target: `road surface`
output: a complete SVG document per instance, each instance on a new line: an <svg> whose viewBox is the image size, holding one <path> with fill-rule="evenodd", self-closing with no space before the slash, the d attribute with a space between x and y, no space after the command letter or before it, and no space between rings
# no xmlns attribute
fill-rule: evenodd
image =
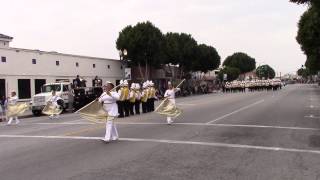
<svg viewBox="0 0 320 180"><path fill-rule="evenodd" d="M63 114L60 119L51 120L47 117L42 117L23 119L19 125L6 126L1 122L0 127L0 180L70 180L131 179L135 180L148 179L169 180L206 179L211 180L215 179L228 180L232 179L255 180L269 180L320 179L320 88L315 85L290 85L279 91L225 94L214 94L181 98L177 100L177 105L183 109L183 114L175 120L175 124L167 126L165 117L152 113L117 120L117 125L120 137L119 141L106 144L100 140L104 135L105 128L103 124L93 124L74 114Z"/></svg>

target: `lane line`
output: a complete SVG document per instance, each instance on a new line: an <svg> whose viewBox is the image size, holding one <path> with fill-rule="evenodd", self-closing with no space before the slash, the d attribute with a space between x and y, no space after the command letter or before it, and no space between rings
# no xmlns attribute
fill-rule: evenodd
<svg viewBox="0 0 320 180"><path fill-rule="evenodd" d="M253 128L259 128L278 129L298 130L303 130L320 131L320 129L318 128L298 127L290 126L276 126L260 125L240 124L217 124L197 123L174 123L171 125L177 125L196 126L207 126L226 127L234 127ZM167 125L167 123L156 123L140 122L116 122L116 124L123 125ZM103 123L88 123L85 122L81 123L36 123L34 124L43 125L86 125L105 124Z"/></svg>
<svg viewBox="0 0 320 180"><path fill-rule="evenodd" d="M230 116L237 113L247 109L251 107L261 103L265 101L263 98L262 100L260 100L258 101L243 107L232 112L224 115L211 121L207 122L207 124L211 124L212 123L220 120Z"/></svg>
<svg viewBox="0 0 320 180"><path fill-rule="evenodd" d="M283 152L300 153L304 153L315 154L320 155L320 150L299 149L291 148L276 147L260 146L251 145L233 144L224 143L212 142L189 141L168 140L164 139L152 139L132 138L120 138L119 141L138 142L160 143L171 144L193 145L209 146L213 147L230 148L250 149L261 150L270 151ZM101 137L93 137L71 136L38 136L18 135L0 135L0 138L33 138L40 139L55 139L76 140L99 140L103 138Z"/></svg>

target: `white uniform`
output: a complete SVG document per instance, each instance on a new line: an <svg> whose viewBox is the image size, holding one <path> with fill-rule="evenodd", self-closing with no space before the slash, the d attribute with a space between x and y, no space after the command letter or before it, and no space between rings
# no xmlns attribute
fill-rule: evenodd
<svg viewBox="0 0 320 180"><path fill-rule="evenodd" d="M99 101L101 103L103 103L103 107L104 109L108 114L107 120L106 123L106 131L104 141L108 142L111 140L117 140L118 138L118 133L115 125L113 121L118 115L118 107L116 103L117 99L118 101L120 97L118 93L116 92L110 92L111 96L105 92L100 96Z"/></svg>
<svg viewBox="0 0 320 180"><path fill-rule="evenodd" d="M180 88L175 88L173 89L167 89L164 95L165 98L168 98L169 101L175 105L175 93L178 91L180 91ZM169 124L173 123L173 121L171 117L167 116L167 123Z"/></svg>
<svg viewBox="0 0 320 180"><path fill-rule="evenodd" d="M18 100L18 97L16 96L12 96L11 98L10 96L7 102L8 105L16 105ZM19 122L21 121L19 121L17 116L13 116L15 117L9 117L9 121L8 121L7 125L10 125L12 122L14 118L15 120L17 125Z"/></svg>

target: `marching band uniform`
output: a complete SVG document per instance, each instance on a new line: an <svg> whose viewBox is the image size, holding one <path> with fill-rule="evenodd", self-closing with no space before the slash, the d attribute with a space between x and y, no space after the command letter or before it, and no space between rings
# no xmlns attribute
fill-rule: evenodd
<svg viewBox="0 0 320 180"><path fill-rule="evenodd" d="M146 83L143 83L143 90L141 95L142 111L143 113L147 113L147 106L148 92L148 88Z"/></svg>
<svg viewBox="0 0 320 180"><path fill-rule="evenodd" d="M128 84L127 80L124 80L124 86L123 90L122 99L119 100L122 100L124 103L124 113L125 117L128 117L130 114L130 103L129 99L130 99L129 95L129 91Z"/></svg>
<svg viewBox="0 0 320 180"><path fill-rule="evenodd" d="M118 101L120 97L118 93L116 92L110 92L110 94L107 94L105 91L100 97L98 100L101 103L103 103L103 108L108 114L107 120L106 123L106 131L104 139L101 139L106 142L110 142L112 140L118 140L118 132L116 128L116 126L113 121L118 115L118 107L116 103ZM110 83L112 82L108 82L106 83Z"/></svg>
<svg viewBox="0 0 320 180"><path fill-rule="evenodd" d="M140 87L139 83L136 83L135 86L136 94L135 98L136 96L135 103L135 112L136 114L140 114L140 105L141 101L139 100L141 100L141 96Z"/></svg>
<svg viewBox="0 0 320 180"><path fill-rule="evenodd" d="M124 90L123 83L124 83L122 79L120 82L120 90L119 88L118 93L120 97L120 98L117 102L118 108L119 118L123 118L124 116L124 98L123 100L124 94Z"/></svg>
<svg viewBox="0 0 320 180"><path fill-rule="evenodd" d="M8 98L7 103L9 105L16 105L18 100L18 98L14 91L13 92L11 92L15 94L13 95L12 96ZM8 121L7 125L11 125L11 124L13 120L14 118L16 123L14 124L19 124L20 122L18 118L18 116L12 116L14 117L9 117L9 121Z"/></svg>
<svg viewBox="0 0 320 180"><path fill-rule="evenodd" d="M167 89L164 95L165 98L169 98L168 99L171 103L175 105L175 93L178 91L180 91L180 88L174 88L170 89ZM173 122L172 118L169 116L167 116L167 122L168 124L172 124ZM169 83L171 84L170 81Z"/></svg>
<svg viewBox="0 0 320 180"><path fill-rule="evenodd" d="M135 90L136 92L135 87L135 83L133 83L132 82L131 87L129 98L130 104L129 103L130 107L129 106L130 110L130 115L134 115L134 109L136 98L136 94Z"/></svg>
<svg viewBox="0 0 320 180"><path fill-rule="evenodd" d="M154 110L154 102L156 98L157 100L156 93L156 89L154 88L154 84L151 80L150 82L150 87L149 100L150 98L149 103L150 103L149 106L150 112L153 112Z"/></svg>

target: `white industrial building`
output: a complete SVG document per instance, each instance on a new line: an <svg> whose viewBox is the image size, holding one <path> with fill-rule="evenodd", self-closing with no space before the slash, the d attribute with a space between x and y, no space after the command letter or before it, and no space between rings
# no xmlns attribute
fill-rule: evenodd
<svg viewBox="0 0 320 180"><path fill-rule="evenodd" d="M118 60L75 55L59 53L54 51L48 52L47 51L13 48L9 45L13 38L6 35L0 34L0 96L2 97L7 95L12 90L16 91L20 99L29 100L35 94L39 92L42 85L46 83L56 82L58 80L63 80L71 82L75 79L76 75L78 75L87 81L87 86L92 86L92 81L96 75L105 82L107 80L115 83L124 77L124 69L121 62Z"/></svg>

